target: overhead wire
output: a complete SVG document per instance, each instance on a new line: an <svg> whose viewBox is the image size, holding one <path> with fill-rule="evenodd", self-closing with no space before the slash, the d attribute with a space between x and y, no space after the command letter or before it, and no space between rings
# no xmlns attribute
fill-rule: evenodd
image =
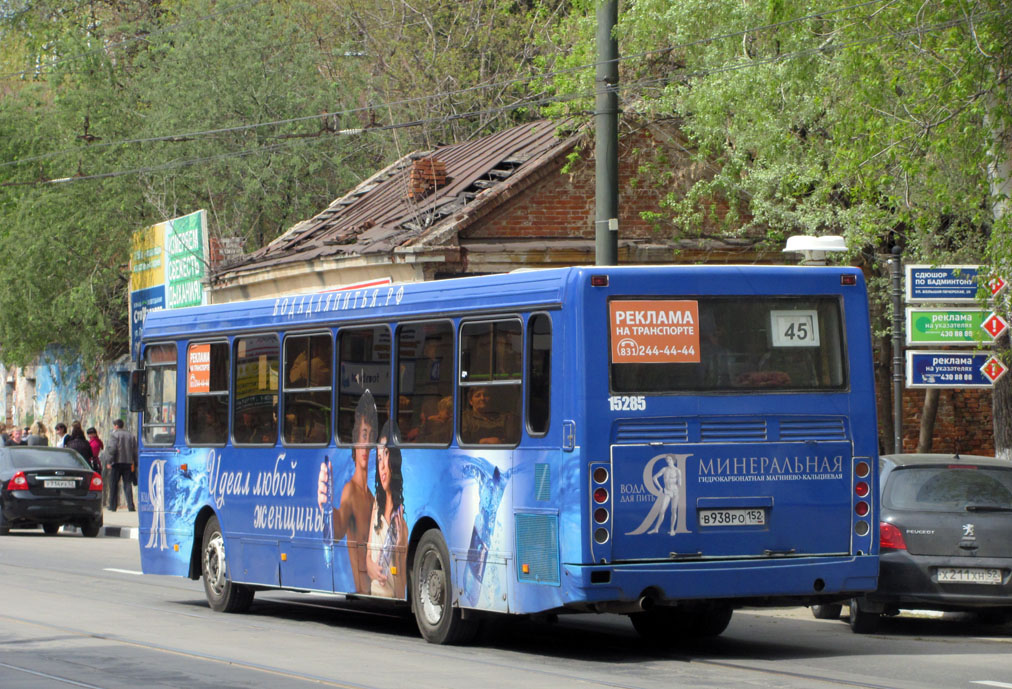
<svg viewBox="0 0 1012 689"><path fill-rule="evenodd" d="M838 44L825 45L759 58L752 58L739 63L692 71L685 71L618 84L618 90L622 91L659 85L666 86L677 79L686 80L761 66L883 41L948 29L966 22L968 18L960 18L929 26L897 31ZM480 115L494 115L522 108L589 98L597 93L597 89L522 100L508 105L370 127L345 129L327 133L336 136L354 136L420 126L427 124L473 118ZM175 161L164 164L133 169L42 180L0 183L0 186L33 186L99 179L152 172L232 157L240 157L277 150L293 145L294 141L217 154L213 156ZM328 113L272 123L264 123L212 130L208 133L239 131L275 124L317 119L342 113ZM129 140L129 142L166 140L170 137L153 137L145 140ZM357 108L346 112L356 112L364 108Z"/></svg>
<svg viewBox="0 0 1012 689"><path fill-rule="evenodd" d="M335 117L347 116L363 112L387 110L406 105L466 94L475 91L545 80L564 75L586 71L597 67L598 61L539 74L513 78L507 80L476 85L460 89L354 108L256 123L180 133L96 143L22 158L16 161L0 161L0 168L14 164L32 162L70 153L92 151L105 147L172 141L182 141L198 137L245 131L265 127L273 127ZM796 23L874 5L890 3L894 0L865 0L859 3L809 14L778 22L706 37L647 51L620 56L617 62L626 62L664 53L783 27Z"/></svg>

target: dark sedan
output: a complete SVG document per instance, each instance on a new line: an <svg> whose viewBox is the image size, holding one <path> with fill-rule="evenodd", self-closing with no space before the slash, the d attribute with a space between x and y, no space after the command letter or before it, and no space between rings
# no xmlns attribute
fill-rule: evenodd
<svg viewBox="0 0 1012 689"><path fill-rule="evenodd" d="M0 448L0 535L8 534L11 528L36 528L41 525L46 534L56 534L61 525L69 524L80 527L84 535L90 537L97 536L102 526L102 479L76 451L62 448L33 446L8 446Z"/></svg>
<svg viewBox="0 0 1012 689"><path fill-rule="evenodd" d="M880 531L880 572L878 589L850 602L850 625L857 634L874 631L882 614L893 615L904 609L975 612L985 621L1004 622L1012 618L1012 463L983 456L931 454L899 454L882 456L880 475L881 514ZM813 606L816 617L827 618L839 616L840 605Z"/></svg>

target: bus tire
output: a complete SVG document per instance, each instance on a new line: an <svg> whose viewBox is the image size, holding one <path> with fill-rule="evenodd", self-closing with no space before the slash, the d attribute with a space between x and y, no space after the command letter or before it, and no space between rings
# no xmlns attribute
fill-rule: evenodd
<svg viewBox="0 0 1012 689"><path fill-rule="evenodd" d="M435 644L461 644L472 640L477 631L477 621L463 619L460 608L452 606L452 578L451 561L448 549L438 529L430 529L423 534L416 549L411 574L411 589L412 609L421 635L427 642Z"/></svg>
<svg viewBox="0 0 1012 689"><path fill-rule="evenodd" d="M733 608L729 605L716 603L705 607L697 613L691 627L691 633L698 638L706 638L718 636L724 632L728 626L733 614Z"/></svg>
<svg viewBox="0 0 1012 689"><path fill-rule="evenodd" d="M687 631L687 619L683 610L672 606L656 606L642 612L628 614L634 628L642 639L656 645L664 645L685 638Z"/></svg>
<svg viewBox="0 0 1012 689"><path fill-rule="evenodd" d="M232 582L227 570L224 541L219 522L216 516L211 516L206 524L203 536L201 561L203 582L207 600L210 608L219 612L236 613L248 610L254 597L254 592L250 587Z"/></svg>
<svg viewBox="0 0 1012 689"><path fill-rule="evenodd" d="M853 632L859 634L866 634L875 631L878 625L880 616L879 613L869 611L866 607L863 610L859 598L853 598L850 603L850 615L849 622Z"/></svg>
<svg viewBox="0 0 1012 689"><path fill-rule="evenodd" d="M842 611L842 604L817 604L810 607L813 615L816 619L831 620L838 620Z"/></svg>

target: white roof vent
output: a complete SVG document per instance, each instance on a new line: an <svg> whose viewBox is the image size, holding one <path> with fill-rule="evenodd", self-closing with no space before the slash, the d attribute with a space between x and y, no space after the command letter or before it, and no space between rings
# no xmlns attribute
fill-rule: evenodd
<svg viewBox="0 0 1012 689"><path fill-rule="evenodd" d="M822 236L796 235L788 238L783 252L798 252L803 254L802 265L826 265L826 252L843 252L847 250L846 244L843 237L835 235Z"/></svg>

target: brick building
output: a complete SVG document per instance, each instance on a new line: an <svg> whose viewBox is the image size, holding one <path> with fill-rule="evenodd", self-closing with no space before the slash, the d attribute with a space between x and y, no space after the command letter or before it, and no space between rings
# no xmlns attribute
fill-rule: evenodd
<svg viewBox="0 0 1012 689"><path fill-rule="evenodd" d="M211 303L309 292L377 279L416 281L514 270L595 263L595 175L592 132L571 121L543 121L521 125L479 139L407 155L358 185L314 217L299 223L263 248L219 268L212 276ZM670 123L626 124L619 143L619 263L783 263L780 247L763 246L765 236L729 235L713 228L682 235L669 223L650 219L664 217L663 199L706 174L706 167L693 162L677 128ZM993 453L990 392L944 390L940 396L933 450ZM904 450L916 449L923 398L921 390L905 391ZM891 415L889 372L878 371L879 418ZM888 429L882 424L883 448L892 450ZM642 169L663 170L664 175L640 175ZM878 362L888 362L890 353L879 353Z"/></svg>

